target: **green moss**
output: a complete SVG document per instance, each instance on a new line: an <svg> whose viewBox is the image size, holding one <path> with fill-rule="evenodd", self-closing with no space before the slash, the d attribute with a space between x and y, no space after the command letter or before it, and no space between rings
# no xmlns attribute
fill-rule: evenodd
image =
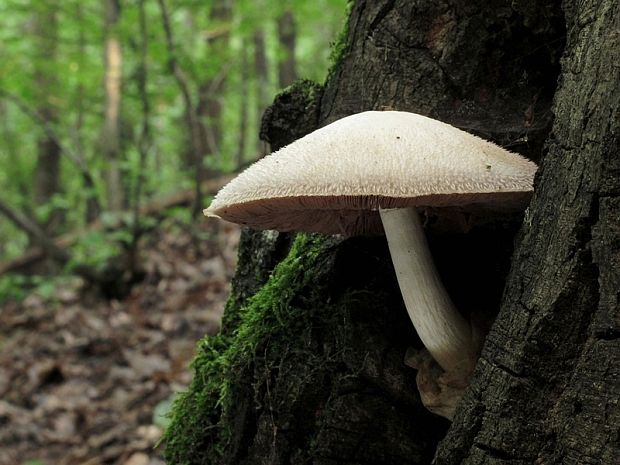
<svg viewBox="0 0 620 465"><path fill-rule="evenodd" d="M284 95L301 95L309 102L314 102L318 93L320 93L322 89L321 85L309 79L302 78L296 80L291 84L278 92L273 100L276 101L280 97Z"/></svg>
<svg viewBox="0 0 620 465"><path fill-rule="evenodd" d="M348 51L349 20L354 2L351 0L347 2L344 23L342 28L336 40L332 45L330 53L330 67L327 74L326 82L330 80L335 73L339 66L342 58L345 56Z"/></svg>
<svg viewBox="0 0 620 465"><path fill-rule="evenodd" d="M290 334L298 338L304 333L304 327L311 327L307 320L312 317L308 309L316 306L315 300L324 294L324 288L316 285L316 273L306 272L318 268L331 239L318 236L298 235L287 258L278 265L269 280L245 307L238 309L228 306L226 312L238 312L238 317L231 320L236 322L237 327L213 337L206 337L199 343L199 352L192 364L195 376L188 390L177 397L171 416L171 423L164 436L166 447L165 454L167 463L183 465L196 464L220 464L233 431L234 416L232 412L237 395L238 383L258 355L267 350L265 344L269 345L269 351L280 355L291 348Z"/></svg>

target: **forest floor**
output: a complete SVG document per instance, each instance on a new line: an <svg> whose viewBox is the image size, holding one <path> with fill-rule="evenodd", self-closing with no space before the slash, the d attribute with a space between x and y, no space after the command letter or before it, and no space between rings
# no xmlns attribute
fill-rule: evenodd
<svg viewBox="0 0 620 465"><path fill-rule="evenodd" d="M190 233L183 225L168 221L144 239L141 249L142 263L147 277L135 285L127 299L109 301L83 290L79 280L57 287L51 297L44 298L34 293L19 302L6 302L0 306L0 465L158 465L163 464L161 447L157 446L166 422L165 414L175 393L186 388L193 374L188 365L194 354L197 341L204 335L217 333L235 263L239 231L231 225L201 221L198 229Z"/></svg>

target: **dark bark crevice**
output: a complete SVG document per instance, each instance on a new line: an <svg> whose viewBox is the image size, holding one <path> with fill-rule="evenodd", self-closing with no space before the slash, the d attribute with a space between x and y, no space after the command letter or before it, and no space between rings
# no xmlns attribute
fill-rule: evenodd
<svg viewBox="0 0 620 465"><path fill-rule="evenodd" d="M617 413L604 407L610 400L618 397L620 387L611 380L617 375L618 352L614 352L616 340L602 341L597 336L602 328L613 331L617 324L608 324L617 318L619 249L611 238L619 232L618 216L611 216L600 193L609 186L618 184L618 178L610 182L609 170L614 171L614 162L604 162L620 129L617 116L620 109L620 90L610 82L619 82L620 73L608 64L618 60L618 48L604 31L617 27L620 11L610 2L599 1L566 10L568 41L563 63L561 85L555 97L555 123L536 183L536 192L520 235L500 314L489 336L472 386L447 437L441 444L435 462L442 464L515 463L497 455L497 450L522 459L526 463L613 463L618 456L617 433L611 425L618 424ZM514 379L494 370L496 366L525 367L524 379ZM485 409L484 421L472 418L471 409ZM479 451L479 442L490 445L491 451ZM479 396L481 383L492 388ZM520 389L526 382L529 389Z"/></svg>

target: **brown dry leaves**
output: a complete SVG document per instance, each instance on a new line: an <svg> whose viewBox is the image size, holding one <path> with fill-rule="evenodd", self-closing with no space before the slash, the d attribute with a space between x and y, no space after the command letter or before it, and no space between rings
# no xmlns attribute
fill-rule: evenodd
<svg viewBox="0 0 620 465"><path fill-rule="evenodd" d="M154 407L187 385L192 376L187 364L193 356L196 342L206 333L217 332L234 265L239 232L235 227L219 222L203 222L199 231L191 233L171 220L146 239L142 252L146 277L124 301L107 301L80 293L80 282L56 290L55 296L47 301L33 294L20 303L4 304L0 309L0 465L15 465L38 459L40 463L62 465L87 464L162 465L161 452L154 448L161 435L161 426L154 421Z"/></svg>

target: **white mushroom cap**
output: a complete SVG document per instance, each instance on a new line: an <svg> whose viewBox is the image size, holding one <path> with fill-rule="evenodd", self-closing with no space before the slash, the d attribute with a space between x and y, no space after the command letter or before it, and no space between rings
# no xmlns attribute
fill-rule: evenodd
<svg viewBox="0 0 620 465"><path fill-rule="evenodd" d="M233 180L218 193L205 214L258 229L274 229L282 231L303 231L350 235L381 232L378 208L484 206L491 209L514 210L523 208L530 198L536 165L523 157L447 124L413 113L393 111L369 111L347 117L319 129L258 161Z"/></svg>

